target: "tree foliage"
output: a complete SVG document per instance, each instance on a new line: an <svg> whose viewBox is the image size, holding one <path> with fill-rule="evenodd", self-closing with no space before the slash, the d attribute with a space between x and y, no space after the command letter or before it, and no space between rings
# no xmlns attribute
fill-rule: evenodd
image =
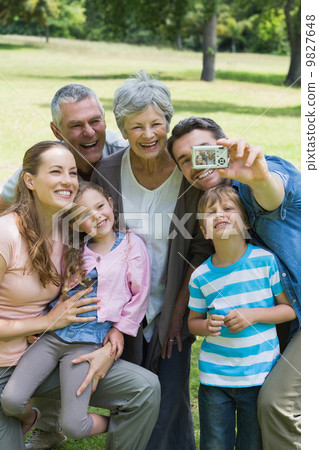
<svg viewBox="0 0 319 450"><path fill-rule="evenodd" d="M259 2L259 0L252 0L248 3L244 0L235 0L247 15L258 14L262 15L263 21L259 23L261 34L274 36L273 32L275 19L281 17L281 25L279 25L277 20L277 30L284 22L285 26L284 33L289 44L290 54L290 67L285 82L286 85L294 84L299 85L301 84L301 0L264 0L263 2ZM267 20L264 19L268 19L271 23L271 26L267 26ZM270 42L272 38L265 40ZM283 17L285 17L285 21L283 21Z"/></svg>
<svg viewBox="0 0 319 450"><path fill-rule="evenodd" d="M33 19L37 21L41 25L45 26L48 22L48 18L52 16L53 17L57 15L60 5L60 0L19 0L15 1L5 0L0 0L0 19L1 23L9 23L13 21L17 18L24 20L25 22L29 22Z"/></svg>
<svg viewBox="0 0 319 450"><path fill-rule="evenodd" d="M85 15L84 0L19 0L13 2L9 0L0 0L0 23L8 25L3 29L19 30L23 29L23 23L26 29L29 26L33 30L42 30L41 34L45 33L48 42L49 39L49 30L51 30L55 36L68 37L72 37L73 33L70 30L78 24L83 24L86 19Z"/></svg>
<svg viewBox="0 0 319 450"><path fill-rule="evenodd" d="M217 30L217 34L221 39L224 38L224 42L221 43L225 49L231 50L233 52L237 52L237 46L241 44L244 45L245 39L244 33L247 31L251 31L253 27L253 23L251 17L242 19L238 18L235 11L227 4L221 5L218 20Z"/></svg>
<svg viewBox="0 0 319 450"><path fill-rule="evenodd" d="M70 38L81 32L81 26L85 23L86 19L85 10L85 0L60 0L60 6L57 15L49 17L48 22L52 33L56 36Z"/></svg>

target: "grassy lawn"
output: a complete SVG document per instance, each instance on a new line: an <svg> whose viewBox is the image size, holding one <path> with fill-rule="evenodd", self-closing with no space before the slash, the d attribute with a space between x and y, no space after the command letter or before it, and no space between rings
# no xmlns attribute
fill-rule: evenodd
<svg viewBox="0 0 319 450"><path fill-rule="evenodd" d="M143 68L163 80L170 88L175 112L172 125L189 115L203 115L211 117L219 123L229 137L242 137L251 142L260 144L266 153L281 155L300 167L300 88L287 88L280 84L284 79L289 63L289 57L268 55L220 53L216 59L217 78L214 83L201 82L202 54L187 51L181 52L168 49L118 44L52 39L48 45L40 38L12 36L0 36L0 93L1 97L0 148L1 154L0 183L6 180L20 163L25 150L39 140L54 138L49 128L50 116L50 102L55 92L63 85L73 82L85 84L97 92L105 108L107 125L110 129L117 130L112 111L112 98L115 90L127 75Z"/></svg>
<svg viewBox="0 0 319 450"><path fill-rule="evenodd" d="M217 55L216 63L217 77L215 83L199 82L202 66L202 54L188 51L178 52L170 49L98 42L73 41L62 39L52 39L48 45L40 38L13 36L0 36L0 95L1 101L0 120L0 186L20 164L25 151L37 141L54 138L49 128L50 116L50 102L55 92L63 85L74 82L84 84L96 91L106 111L106 123L110 129L117 130L112 111L112 98L115 90L129 74L144 69L164 81L170 89L175 113L171 125L175 125L180 119L193 115L210 116L219 123L229 137L244 138L252 143L261 145L265 153L277 155L289 160L300 169L300 89L283 87L283 83L289 64L289 57L267 55L222 53ZM197 397L198 380L197 363L200 341L193 344L193 354L191 374L191 396L197 443L199 436ZM70 440L65 449L104 449L104 438L100 436L77 443Z"/></svg>

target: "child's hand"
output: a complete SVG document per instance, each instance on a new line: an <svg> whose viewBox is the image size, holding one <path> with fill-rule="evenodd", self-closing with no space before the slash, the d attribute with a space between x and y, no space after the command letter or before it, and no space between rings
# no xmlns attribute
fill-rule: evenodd
<svg viewBox="0 0 319 450"><path fill-rule="evenodd" d="M27 337L27 341L29 344L33 344L39 340L40 336L34 335L29 336Z"/></svg>
<svg viewBox="0 0 319 450"><path fill-rule="evenodd" d="M112 343L111 344L111 349L110 354L111 356L115 355L115 360L119 359L123 351L124 347L124 338L123 333L118 330L117 328L113 327L112 327L104 339L103 344L104 345L108 342Z"/></svg>
<svg viewBox="0 0 319 450"><path fill-rule="evenodd" d="M207 330L209 335L212 336L219 336L220 334L221 327L224 323L224 319L225 317L221 315L212 314L207 320Z"/></svg>
<svg viewBox="0 0 319 450"><path fill-rule="evenodd" d="M228 312L225 318L225 324L231 333L236 333L241 331L249 326L254 323L254 314L253 309L239 308L241 309L234 309Z"/></svg>

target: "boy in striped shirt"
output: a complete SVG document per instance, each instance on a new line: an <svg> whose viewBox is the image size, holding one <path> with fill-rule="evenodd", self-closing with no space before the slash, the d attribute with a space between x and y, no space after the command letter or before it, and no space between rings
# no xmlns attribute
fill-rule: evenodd
<svg viewBox="0 0 319 450"><path fill-rule="evenodd" d="M200 383L199 394L200 432L200 450L258 450L262 450L261 435L257 415L257 398L259 390L266 377L280 356L279 345L275 324L293 320L296 316L282 287L275 259L270 252L247 243L249 222L241 200L235 190L226 185L220 185L206 191L201 198L198 207L201 229L206 239L212 239L215 249L214 255L195 270L189 283L190 297L189 304L190 312L188 322L189 330L196 335L205 336L199 358L199 369ZM237 425L237 437L234 433Z"/></svg>

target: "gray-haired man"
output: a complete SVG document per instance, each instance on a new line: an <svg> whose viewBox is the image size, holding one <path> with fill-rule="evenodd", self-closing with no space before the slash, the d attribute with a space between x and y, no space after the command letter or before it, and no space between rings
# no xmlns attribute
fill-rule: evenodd
<svg viewBox="0 0 319 450"><path fill-rule="evenodd" d="M69 84L59 89L53 98L51 104L51 108L52 120L50 124L51 129L56 138L65 142L71 149L75 158L79 175L82 179L89 180L92 174L94 167L99 160L119 150L126 148L128 144L120 134L106 129L105 116L104 108L95 92L89 88L79 84ZM21 169L20 167L11 178L4 185L0 198L0 212L9 207L13 202L15 189Z"/></svg>

